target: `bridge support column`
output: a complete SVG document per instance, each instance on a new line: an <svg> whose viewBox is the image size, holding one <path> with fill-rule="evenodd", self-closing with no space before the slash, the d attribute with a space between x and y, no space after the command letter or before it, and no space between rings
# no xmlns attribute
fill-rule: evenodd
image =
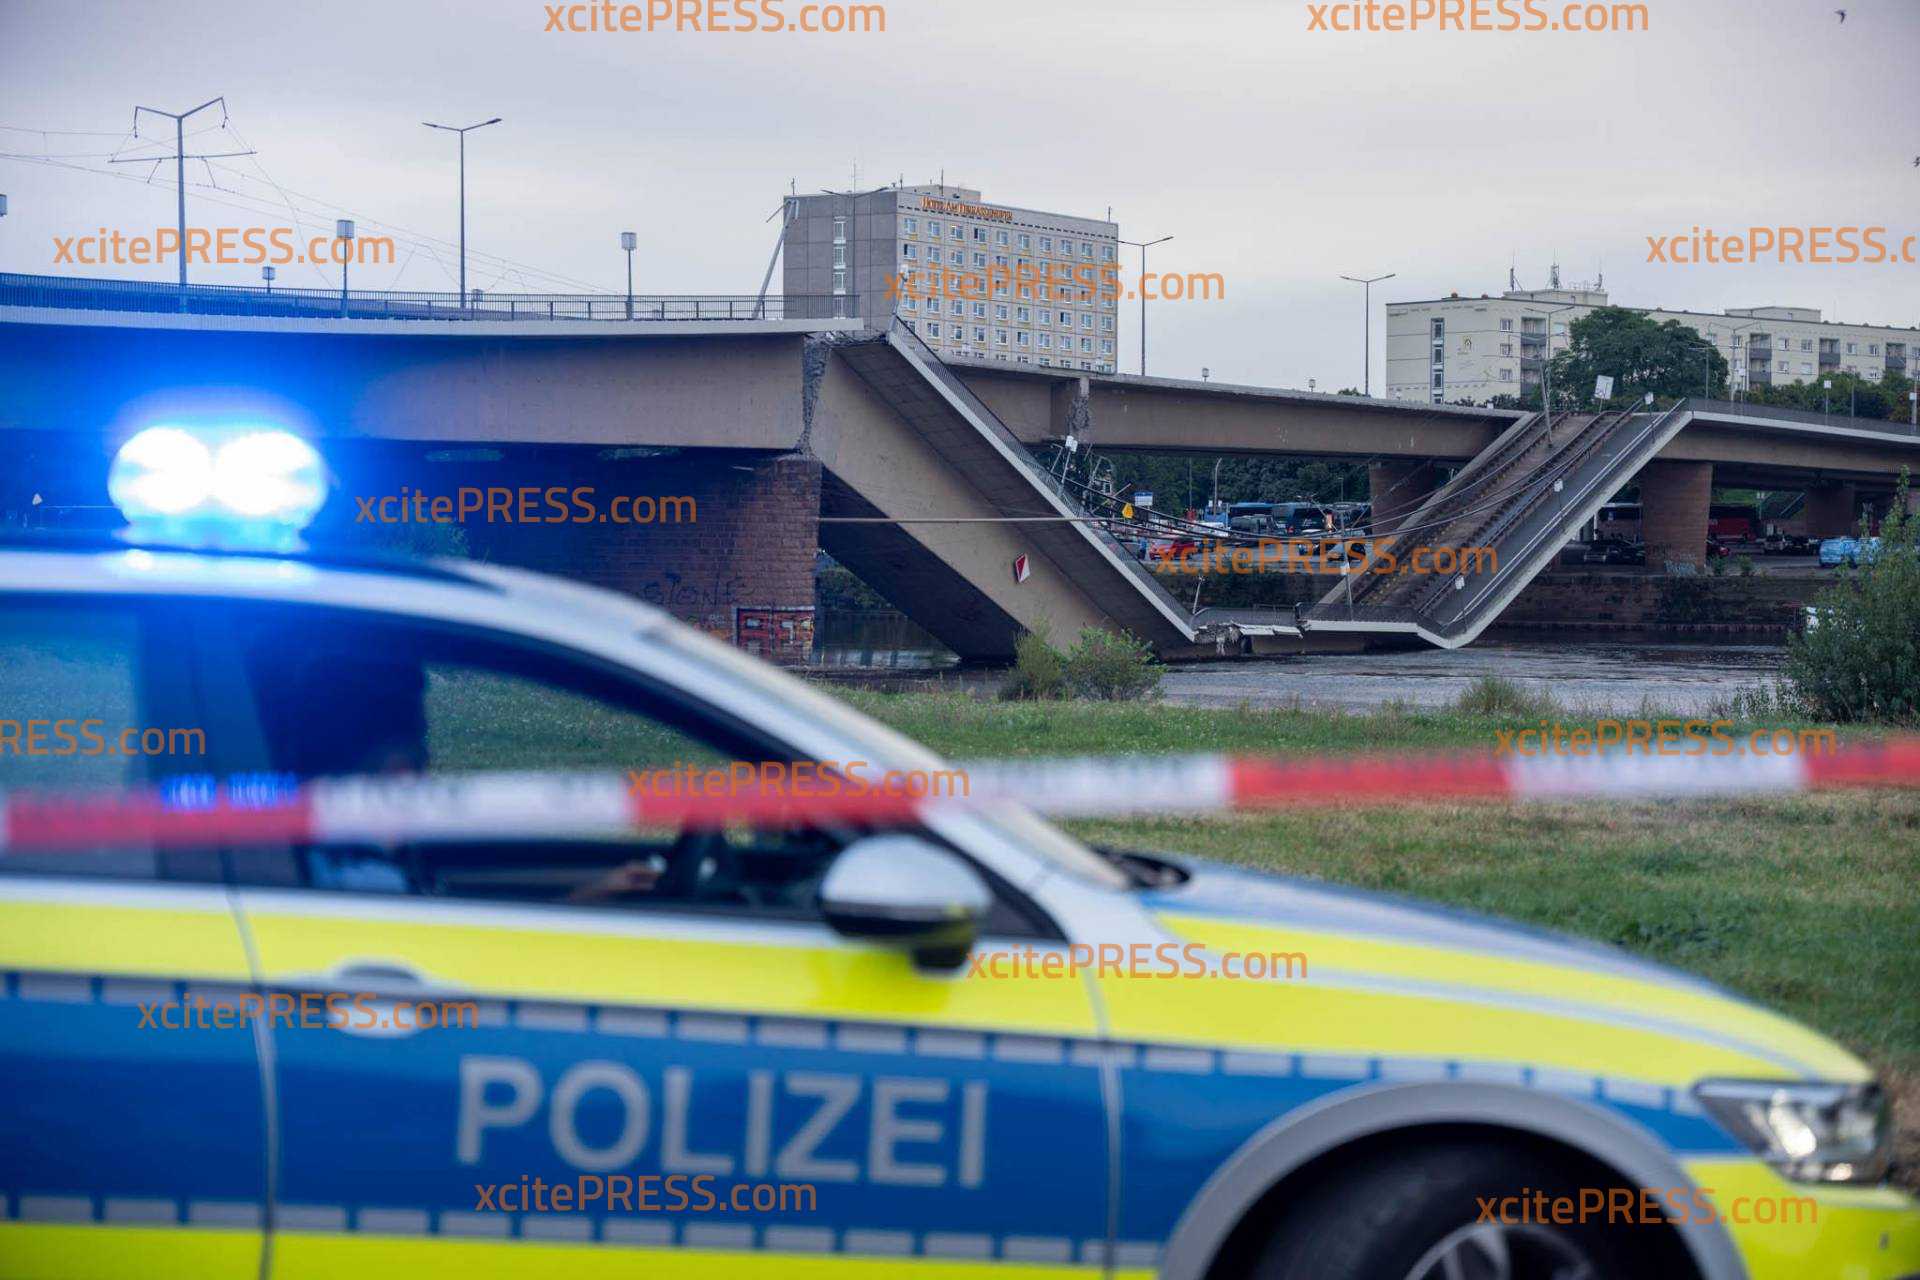
<svg viewBox="0 0 1920 1280"><path fill-rule="evenodd" d="M1820 538L1842 537L1853 532L1858 524L1856 486L1844 483L1834 483L1809 489L1806 494L1804 523L1807 535Z"/></svg>
<svg viewBox="0 0 1920 1280"><path fill-rule="evenodd" d="M462 525L472 556L580 580L631 595L723 640L777 662L804 663L813 645L814 563L818 544L821 468L815 459L717 450L621 458L621 450L568 447L523 454L513 450L498 461L452 464L410 460L402 473L414 489L452 496L458 486L508 487L514 495L528 494L529 521L469 515ZM544 495L555 485L565 490L556 509Z"/></svg>
<svg viewBox="0 0 1920 1280"><path fill-rule="evenodd" d="M1444 483L1439 466L1431 462L1398 460L1371 463L1368 468L1370 496L1373 512L1373 534L1379 536L1390 533L1408 520L1415 508Z"/></svg>
<svg viewBox="0 0 1920 1280"><path fill-rule="evenodd" d="M1705 462L1651 462L1644 467L1637 478L1642 506L1642 530L1646 548L1646 563L1651 569L1674 563L1698 565L1705 564L1714 466Z"/></svg>

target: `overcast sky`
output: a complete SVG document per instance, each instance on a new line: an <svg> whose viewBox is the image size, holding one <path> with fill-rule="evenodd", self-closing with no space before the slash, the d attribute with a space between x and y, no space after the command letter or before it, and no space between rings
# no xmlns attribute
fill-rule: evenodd
<svg viewBox="0 0 1920 1280"><path fill-rule="evenodd" d="M978 188L988 201L1117 220L1126 239L1177 238L1153 252L1155 270L1221 272L1226 300L1156 304L1150 316L1150 372L1323 389L1360 381L1360 290L1336 276L1399 273L1375 292L1374 386L1381 386L1380 303L1504 289L1509 262L1536 288L1557 256L1567 282L1604 274L1616 302L1707 310L1769 304L1810 306L1849 322L1920 324L1920 266L1671 266L1647 263L1646 236L1753 224L1884 225L1906 235L1920 227L1920 0L1645 0L1650 34L1314 33L1307 4L1284 0L1149 4L1126 0L887 0L885 34L550 33L541 0L246 0L0 0L0 153L56 156L87 171L0 157L11 214L0 222L0 270L172 279L173 267L56 268L53 237L173 224L171 177L103 158L171 149L168 123L144 116L141 133L164 145L122 146L136 103L179 111L224 94L232 126L190 139L190 150L259 150L214 172L223 187L276 202L275 183L303 210L355 215L362 235L401 227L397 267L355 269L354 287L452 289L455 254L423 239L456 237L455 141L419 123L505 119L469 138L469 213L470 283L491 289L570 289L549 277L502 278L498 258L609 292L624 288L618 231L637 230L636 288L645 293L754 293L775 242L769 215L792 180L802 190L937 178ZM215 206L203 164L189 167L189 222L209 226L294 226L292 215ZM257 283L257 267L196 268L196 280ZM287 266L281 284L337 285L337 272ZM1136 309L1123 316L1123 372L1136 369ZM794 18L801 0L772 0Z"/></svg>

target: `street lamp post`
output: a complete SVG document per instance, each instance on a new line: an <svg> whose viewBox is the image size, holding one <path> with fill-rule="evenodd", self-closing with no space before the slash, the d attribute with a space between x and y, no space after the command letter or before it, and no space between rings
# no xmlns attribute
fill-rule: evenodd
<svg viewBox="0 0 1920 1280"><path fill-rule="evenodd" d="M1750 320L1747 324L1736 326L1729 330L1729 368L1728 393L1731 400L1738 403L1751 366L1751 344L1749 343L1745 370L1742 365L1740 336L1760 322ZM1712 341L1710 327L1708 341Z"/></svg>
<svg viewBox="0 0 1920 1280"><path fill-rule="evenodd" d="M626 319L633 320L633 253L637 246L637 233L630 231L625 231L620 234L620 244L626 255L627 278L626 301Z"/></svg>
<svg viewBox="0 0 1920 1280"><path fill-rule="evenodd" d="M457 133L459 141L459 286L463 309L466 305L467 294L466 279L466 228L465 205L464 152L465 136L467 132L502 122L500 117L496 117L470 126L454 127L428 122L421 122L427 127Z"/></svg>
<svg viewBox="0 0 1920 1280"><path fill-rule="evenodd" d="M1397 273L1389 273L1378 277L1363 278L1341 275L1340 279L1363 284L1363 394L1370 396L1370 328L1371 324L1370 293L1371 284L1394 278Z"/></svg>
<svg viewBox="0 0 1920 1280"><path fill-rule="evenodd" d="M1146 309L1147 295L1144 284L1147 273L1147 249L1152 246L1169 241L1174 237L1169 236L1146 242L1137 242L1121 240L1120 243L1140 248L1142 252L1140 277L1135 286L1140 294L1141 306L1140 331L1140 372L1143 377L1146 373Z"/></svg>
<svg viewBox="0 0 1920 1280"><path fill-rule="evenodd" d="M1705 337L1689 342L1685 342L1685 348L1694 351L1702 359L1702 399L1711 399L1711 357L1717 350L1717 345ZM1730 378L1732 368L1730 362Z"/></svg>
<svg viewBox="0 0 1920 1280"><path fill-rule="evenodd" d="M355 223L349 219L337 219L335 245L345 245L345 251L342 255L341 317L348 316L348 297L349 269L353 254L353 244L355 233Z"/></svg>

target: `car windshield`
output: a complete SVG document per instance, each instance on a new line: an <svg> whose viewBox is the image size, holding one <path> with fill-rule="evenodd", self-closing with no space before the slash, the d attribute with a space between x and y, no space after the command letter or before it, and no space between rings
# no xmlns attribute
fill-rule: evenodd
<svg viewBox="0 0 1920 1280"><path fill-rule="evenodd" d="M649 637L667 644L683 655L722 669L727 675L801 711L831 733L856 743L870 763L899 769L933 771L947 766L939 757L913 740L812 688L800 680L715 639L682 625L666 625ZM1067 875L1108 888L1123 889L1136 881L1114 863L1026 809L1000 805L984 818L1027 850Z"/></svg>

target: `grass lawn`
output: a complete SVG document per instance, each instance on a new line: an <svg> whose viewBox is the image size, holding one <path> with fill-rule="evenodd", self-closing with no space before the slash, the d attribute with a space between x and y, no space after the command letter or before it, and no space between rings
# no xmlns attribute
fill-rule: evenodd
<svg viewBox="0 0 1920 1280"><path fill-rule="evenodd" d="M1416 896L1575 933L1688 969L1805 1021L1838 1039L1884 1072L1899 1101L1903 1131L1902 1180L1920 1185L1920 790L1647 803L1439 804L1369 809L1306 809L1253 815L1144 817L1067 823L1080 838L1127 847L1184 852L1268 870ZM834 690L857 707L952 758L1229 751L1277 754L1428 748L1491 749L1495 730L1531 727L1538 721L1443 710L1344 714L1313 711L1185 708L1144 703L994 703L963 696Z"/></svg>

